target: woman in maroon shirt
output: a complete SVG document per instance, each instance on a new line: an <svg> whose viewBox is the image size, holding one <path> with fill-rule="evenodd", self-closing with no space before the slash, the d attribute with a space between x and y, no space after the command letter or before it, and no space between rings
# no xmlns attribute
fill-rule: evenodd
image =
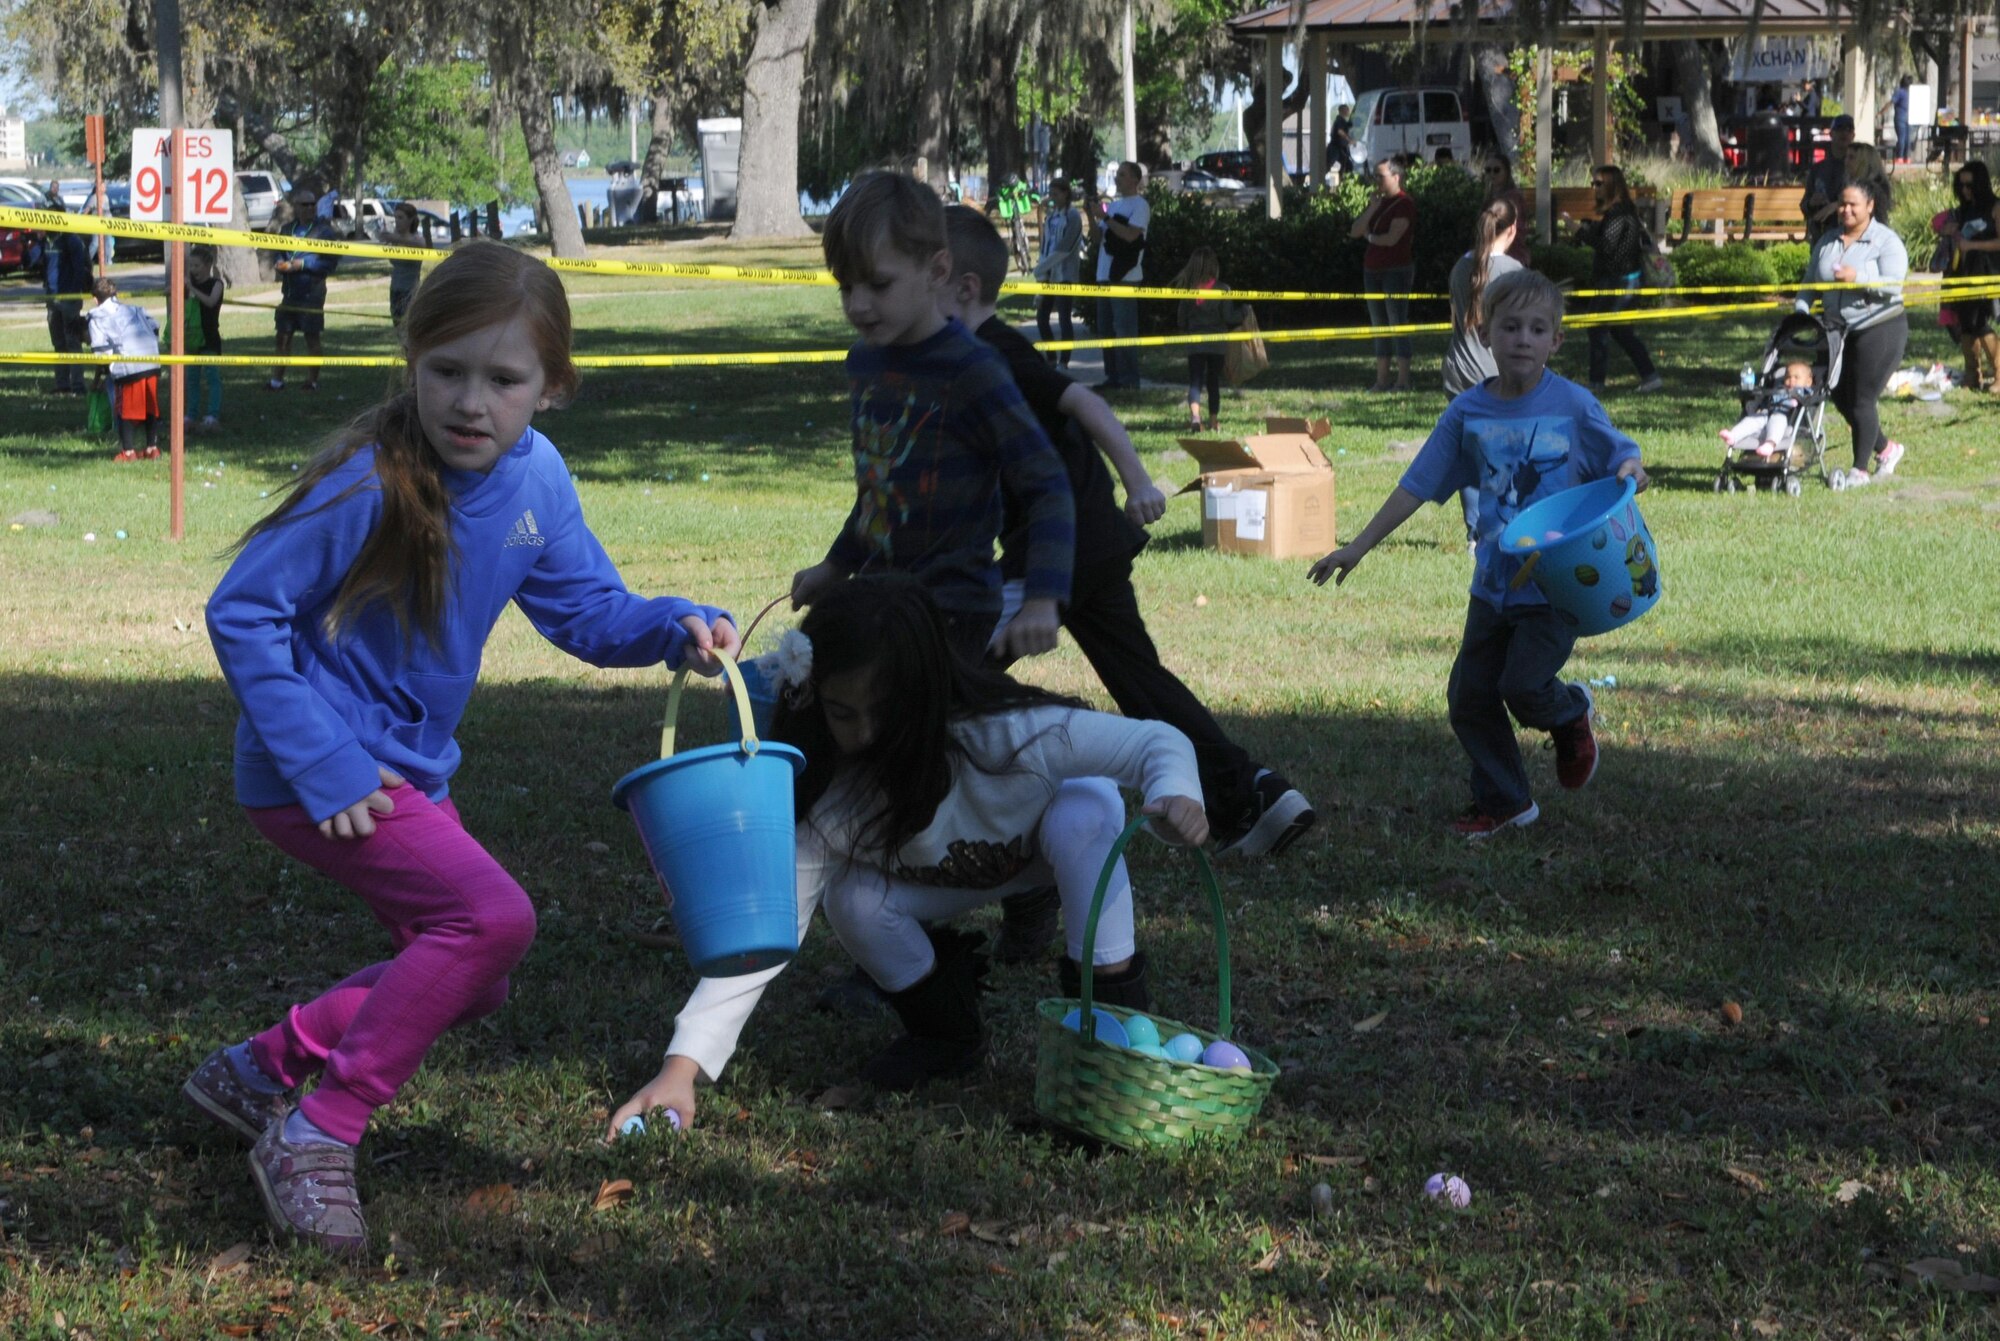
<svg viewBox="0 0 2000 1341"><path fill-rule="evenodd" d="M1367 243L1363 264L1364 289L1371 327L1378 330L1409 324L1409 296L1414 278L1413 248L1417 213L1414 201L1403 190L1403 165L1392 159L1375 165L1375 195L1354 223L1350 235ZM1377 334L1373 341L1377 367L1372 392L1409 391L1412 342L1408 334L1390 335ZM1391 357L1396 365L1395 382L1390 381Z"/></svg>

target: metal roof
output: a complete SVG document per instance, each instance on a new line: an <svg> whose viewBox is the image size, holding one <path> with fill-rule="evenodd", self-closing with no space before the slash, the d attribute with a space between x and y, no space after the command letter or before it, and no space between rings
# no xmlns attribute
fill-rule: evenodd
<svg viewBox="0 0 2000 1341"><path fill-rule="evenodd" d="M1306 0L1303 28L1352 40L1408 40L1412 28L1430 27L1441 40L1449 40L1460 20L1454 0ZM1646 0L1644 30L1649 39L1746 36L1757 0ZM1759 32L1798 35L1843 32L1852 20L1837 9L1834 0L1763 0ZM1625 20L1619 0L1567 0L1567 13L1558 26L1566 33L1583 33L1599 28L1622 30ZM1243 40L1294 30L1294 5L1283 0L1229 21L1232 36ZM1513 27L1516 9L1515 0L1478 0L1478 26L1488 37Z"/></svg>

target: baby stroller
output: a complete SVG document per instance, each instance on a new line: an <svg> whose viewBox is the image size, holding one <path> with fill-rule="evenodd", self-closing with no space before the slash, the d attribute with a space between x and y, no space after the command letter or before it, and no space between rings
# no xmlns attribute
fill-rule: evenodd
<svg viewBox="0 0 2000 1341"><path fill-rule="evenodd" d="M1839 377L1839 348L1823 325L1811 314L1795 313L1786 316L1771 335L1759 368L1755 387L1741 392L1744 416L1775 411L1788 414L1792 421L1791 439L1775 452L1760 455L1757 434L1724 447L1722 463L1713 485L1715 492L1737 492L1738 487L1780 489L1797 498L1808 474L1832 484L1825 463L1825 419L1828 394ZM1785 386L1787 366L1802 363L1812 367L1812 387L1791 392Z"/></svg>

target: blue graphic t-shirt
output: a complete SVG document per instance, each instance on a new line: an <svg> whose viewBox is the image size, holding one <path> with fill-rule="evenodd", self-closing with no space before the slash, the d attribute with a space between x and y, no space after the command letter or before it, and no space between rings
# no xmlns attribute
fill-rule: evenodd
<svg viewBox="0 0 2000 1341"><path fill-rule="evenodd" d="M1614 427L1599 402L1579 385L1545 370L1541 383L1529 394L1509 401L1493 394L1491 379L1455 397L1399 483L1402 490L1437 504L1455 498L1464 487L1479 489L1473 595L1495 607L1546 603L1533 581L1509 588L1523 560L1499 551L1500 531L1523 509L1563 489L1613 475L1624 461L1640 457L1639 445Z"/></svg>

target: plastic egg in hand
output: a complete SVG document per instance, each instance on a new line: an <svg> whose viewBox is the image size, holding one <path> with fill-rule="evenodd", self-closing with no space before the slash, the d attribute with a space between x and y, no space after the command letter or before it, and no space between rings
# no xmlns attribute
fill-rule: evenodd
<svg viewBox="0 0 2000 1341"><path fill-rule="evenodd" d="M1097 1041L1119 1047L1127 1047L1129 1043L1126 1032L1115 1016L1100 1008L1093 1008L1092 1012L1095 1023L1095 1036ZM1067 1029L1080 1032L1081 1018L1081 1008L1074 1008L1062 1019L1062 1026Z"/></svg>
<svg viewBox="0 0 2000 1341"><path fill-rule="evenodd" d="M1203 1045L1198 1037L1191 1033L1182 1033L1174 1037L1163 1045L1163 1049L1169 1059L1185 1062L1196 1062L1202 1055Z"/></svg>
<svg viewBox="0 0 2000 1341"><path fill-rule="evenodd" d="M1239 1047L1228 1041L1219 1039L1207 1046L1199 1058L1203 1064L1219 1069L1250 1069L1250 1059Z"/></svg>
<svg viewBox="0 0 2000 1341"><path fill-rule="evenodd" d="M1134 1014L1123 1021L1129 1047L1139 1049L1148 1044L1158 1046L1161 1042L1157 1026L1148 1016Z"/></svg>

